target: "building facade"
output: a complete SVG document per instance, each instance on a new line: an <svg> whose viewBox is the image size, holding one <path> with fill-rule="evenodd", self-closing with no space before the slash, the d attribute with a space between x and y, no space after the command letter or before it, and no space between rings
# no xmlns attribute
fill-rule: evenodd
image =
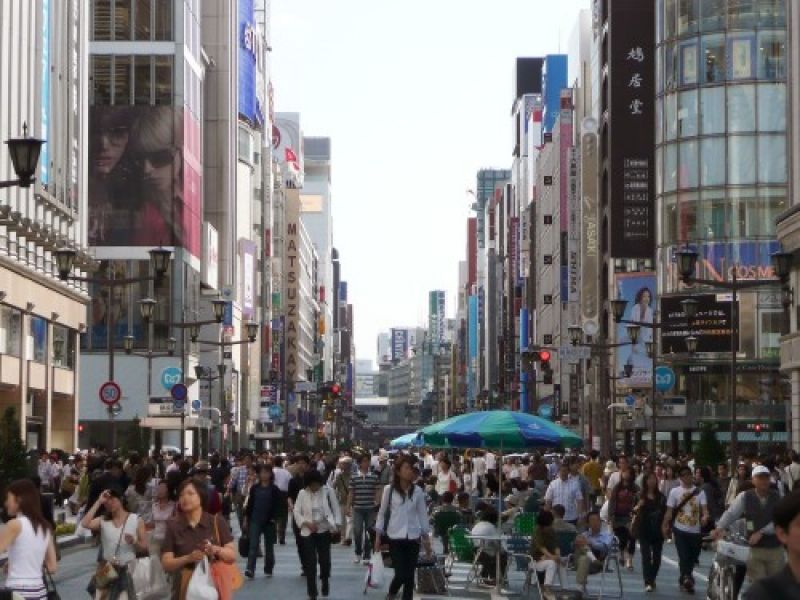
<svg viewBox="0 0 800 600"><path fill-rule="evenodd" d="M92 262L86 252L89 217L87 209L88 135L87 95L89 76L86 67L89 48L88 6L79 0L16 2L0 2L0 95L4 112L0 133L2 140L30 135L44 140L35 182L30 188L9 187L4 192L0 207L0 410L14 408L14 418L19 421L20 435L29 449L60 448L70 452L77 446L80 377L79 334L85 330L87 320L88 288L84 283L59 281L53 254L54 249L66 246L78 250L78 275L85 275ZM0 161L0 180L17 180L9 160Z"/></svg>

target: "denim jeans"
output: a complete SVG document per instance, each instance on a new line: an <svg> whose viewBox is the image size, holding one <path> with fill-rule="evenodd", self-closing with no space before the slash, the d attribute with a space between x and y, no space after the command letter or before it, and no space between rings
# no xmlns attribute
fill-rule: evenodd
<svg viewBox="0 0 800 600"><path fill-rule="evenodd" d="M369 560L371 554L372 544L367 530L375 525L376 512L374 508L362 509L352 508L352 520L353 538L355 550L355 555L359 557L363 555L363 560Z"/></svg>
<svg viewBox="0 0 800 600"><path fill-rule="evenodd" d="M256 522L254 521L249 524L249 542L247 566L247 571L254 572L255 570L260 540L263 535L264 540L264 572L268 574L272 573L275 563L274 546L276 534L276 528L274 522Z"/></svg>
<svg viewBox="0 0 800 600"><path fill-rule="evenodd" d="M680 581L682 582L687 576L693 579L692 572L701 552L702 542L702 537L700 533L688 533L675 528L673 530L673 537L679 560Z"/></svg>

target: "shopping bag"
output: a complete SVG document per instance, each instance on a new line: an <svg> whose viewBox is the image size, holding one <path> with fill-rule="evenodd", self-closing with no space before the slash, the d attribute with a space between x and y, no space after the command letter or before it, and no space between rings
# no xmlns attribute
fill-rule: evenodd
<svg viewBox="0 0 800 600"><path fill-rule="evenodd" d="M374 588L380 588L384 585L385 579L385 569L382 557L378 555L373 557L368 566L367 581L367 587Z"/></svg>
<svg viewBox="0 0 800 600"><path fill-rule="evenodd" d="M242 534L238 541L238 549L239 555L243 558L247 558L249 553L249 536L245 534Z"/></svg>
<svg viewBox="0 0 800 600"><path fill-rule="evenodd" d="M219 600L219 596L211 575L208 559L206 558L197 564L187 587L186 598L193 600Z"/></svg>
<svg viewBox="0 0 800 600"><path fill-rule="evenodd" d="M158 559L149 557L132 560L128 565L128 571L133 587L135 594L135 600L158 600L170 596L170 587L167 582L166 577Z"/></svg>

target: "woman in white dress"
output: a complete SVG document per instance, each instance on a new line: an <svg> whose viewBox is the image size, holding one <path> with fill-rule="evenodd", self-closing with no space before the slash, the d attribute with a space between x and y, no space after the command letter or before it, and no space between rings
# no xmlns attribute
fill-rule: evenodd
<svg viewBox="0 0 800 600"><path fill-rule="evenodd" d="M127 600L135 598L127 570L128 563L135 559L137 551L148 552L148 537L144 522L140 517L125 510L122 500L123 491L116 487L112 487L103 492L81 521L82 526L92 531L99 531L102 551L102 561L99 569L107 563L111 564L119 576L101 589L95 576L90 583L89 590L96 600ZM100 517L95 516L102 505L105 509L105 515Z"/></svg>
<svg viewBox="0 0 800 600"><path fill-rule="evenodd" d="M39 491L31 480L26 479L12 482L6 492L5 506L7 513L13 517L0 532L0 553L8 552L7 566L8 574L4 586L26 600L45 600L47 596L43 575L43 567L51 574L56 572L57 564L56 553L51 525L43 517Z"/></svg>

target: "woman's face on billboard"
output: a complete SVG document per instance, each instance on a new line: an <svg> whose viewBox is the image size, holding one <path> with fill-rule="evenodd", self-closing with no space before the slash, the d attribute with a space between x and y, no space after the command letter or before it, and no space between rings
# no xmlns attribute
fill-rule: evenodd
<svg viewBox="0 0 800 600"><path fill-rule="evenodd" d="M145 153L139 156L138 159L144 181L158 192L172 194L173 172L174 174L173 166L176 155L175 151L168 147L167 149Z"/></svg>
<svg viewBox="0 0 800 600"><path fill-rule="evenodd" d="M94 171L101 175L107 175L112 172L119 162L126 149L129 138L129 127L121 125L108 123L102 125L96 139L96 151L93 160Z"/></svg>

